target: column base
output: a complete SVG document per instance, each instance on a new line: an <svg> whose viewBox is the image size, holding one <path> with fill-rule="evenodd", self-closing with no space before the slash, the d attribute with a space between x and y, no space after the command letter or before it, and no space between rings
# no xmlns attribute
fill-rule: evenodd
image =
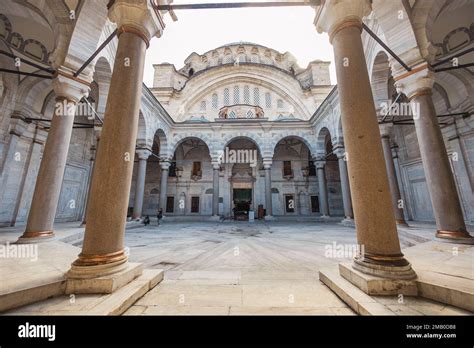
<svg viewBox="0 0 474 348"><path fill-rule="evenodd" d="M341 220L340 224L347 227L355 227L355 222L353 218L346 217L342 220Z"/></svg>
<svg viewBox="0 0 474 348"><path fill-rule="evenodd" d="M369 295L398 295L402 294L408 296L416 296L418 292L417 284L415 279L389 279L361 272L353 267L355 266L348 263L339 263L339 272L341 276L360 289Z"/></svg>
<svg viewBox="0 0 474 348"><path fill-rule="evenodd" d="M264 215L264 220L267 221L271 221L275 220L275 217L271 215L266 215L265 217Z"/></svg>
<svg viewBox="0 0 474 348"><path fill-rule="evenodd" d="M67 277L66 292L67 294L90 293L112 293L117 289L127 284L143 273L143 266L139 263L129 263L126 261L101 265L91 266L77 266L73 265L66 275Z"/></svg>
<svg viewBox="0 0 474 348"><path fill-rule="evenodd" d="M354 258L352 266L355 269L363 273L381 278L394 279L415 279L417 276L410 264L407 260L403 258L403 255L383 256L369 255L365 254L364 256L358 256Z"/></svg>
<svg viewBox="0 0 474 348"><path fill-rule="evenodd" d="M396 220L397 227L398 226L405 227L409 227L408 223L404 220Z"/></svg>
<svg viewBox="0 0 474 348"><path fill-rule="evenodd" d="M16 241L17 244L21 244L38 243L43 242L50 241L55 239L55 235L53 231L52 230L50 231L28 232L24 232L22 236Z"/></svg>
<svg viewBox="0 0 474 348"><path fill-rule="evenodd" d="M473 245L474 243L474 237L473 237L467 232L452 231L448 231L438 230L436 233L436 238L440 241L451 243L466 244Z"/></svg>

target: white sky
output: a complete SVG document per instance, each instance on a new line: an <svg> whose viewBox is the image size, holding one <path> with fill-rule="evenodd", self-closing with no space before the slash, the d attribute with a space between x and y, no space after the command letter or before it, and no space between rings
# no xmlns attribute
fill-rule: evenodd
<svg viewBox="0 0 474 348"><path fill-rule="evenodd" d="M166 62L174 64L178 70L184 66L184 60L193 52L201 54L230 42L248 41L272 48L283 53L287 51L293 54L301 67L305 68L310 61L317 59L334 62L333 51L326 34L318 34L313 24L315 12L310 6L302 7L227 9L189 10L179 10L175 11L178 18L178 22L173 22L168 13L165 17L166 26L163 36L152 40L146 56L144 81L147 86L151 87L153 83L153 64ZM220 0L175 0L174 4L182 4L212 2L231 2ZM334 64L330 64L330 69L332 85L336 82ZM257 0L233 0L237 2L254 2Z"/></svg>

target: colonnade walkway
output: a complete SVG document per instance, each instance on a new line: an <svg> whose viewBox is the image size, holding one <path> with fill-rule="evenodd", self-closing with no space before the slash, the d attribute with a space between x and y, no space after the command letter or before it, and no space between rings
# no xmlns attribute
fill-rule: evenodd
<svg viewBox="0 0 474 348"><path fill-rule="evenodd" d="M56 241L37 244L37 258L0 258L0 271L6 281L0 285L0 310L7 314L35 315L102 314L148 315L175 314L181 315L276 314L339 315L369 314L414 315L438 315L471 314L466 310L452 305L464 302L472 304L473 288L472 261L474 254L474 247L469 245L456 245L435 241L433 235L433 225L414 223L408 228L398 228L403 253L410 259L418 275L419 296L370 296L340 276L338 270L339 263L350 263L356 240L355 229L335 223L284 222L165 222L159 228L154 220L149 227L135 226L126 230L125 245L131 263L142 263L144 270L143 274L111 294L76 294L67 291L65 273L80 252L84 230L75 223L55 224ZM13 243L22 232L21 228L0 228L0 244Z"/></svg>

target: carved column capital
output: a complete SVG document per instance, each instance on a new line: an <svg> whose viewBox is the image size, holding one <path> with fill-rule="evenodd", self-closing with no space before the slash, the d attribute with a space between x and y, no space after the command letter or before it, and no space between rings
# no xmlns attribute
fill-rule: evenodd
<svg viewBox="0 0 474 348"><path fill-rule="evenodd" d="M380 131L381 135L381 137L385 137L390 138L391 136L391 132L393 128L393 124L391 123L382 123L384 124L379 124Z"/></svg>
<svg viewBox="0 0 474 348"><path fill-rule="evenodd" d="M112 6L109 10L108 16L112 22L116 23L119 37L122 32L129 32L135 34L143 39L146 43L148 48L150 39L156 36L160 37L164 29L165 25L161 14L153 8L149 0L115 0Z"/></svg>
<svg viewBox="0 0 474 348"><path fill-rule="evenodd" d="M428 65L425 63L421 65L412 69L412 71L399 75L394 77L396 87L398 92L402 92L410 99L418 95L425 94L430 94L435 81L435 77L433 71L429 69Z"/></svg>
<svg viewBox="0 0 474 348"><path fill-rule="evenodd" d="M315 27L319 33L327 32L331 39L337 31L348 26L356 26L362 29L362 18L370 14L371 10L371 1L367 0L326 0L321 5L316 7L316 16L314 22Z"/></svg>
<svg viewBox="0 0 474 348"><path fill-rule="evenodd" d="M64 71L59 68L56 77L52 81L53 88L57 98L63 98L67 100L76 104L84 97L88 95L90 88L90 82L86 80L79 78L75 78L71 75Z"/></svg>
<svg viewBox="0 0 474 348"><path fill-rule="evenodd" d="M137 155L139 160L147 160L151 153L150 153L149 149L137 149L136 152Z"/></svg>

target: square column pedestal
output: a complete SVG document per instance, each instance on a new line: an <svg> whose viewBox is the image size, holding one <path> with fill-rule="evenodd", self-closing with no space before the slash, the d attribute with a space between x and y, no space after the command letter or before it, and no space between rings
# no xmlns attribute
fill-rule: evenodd
<svg viewBox="0 0 474 348"><path fill-rule="evenodd" d="M353 268L350 263L339 263L339 274L354 285L369 295L398 295L417 296L417 286L416 279L395 279L383 278L373 275L363 273Z"/></svg>

